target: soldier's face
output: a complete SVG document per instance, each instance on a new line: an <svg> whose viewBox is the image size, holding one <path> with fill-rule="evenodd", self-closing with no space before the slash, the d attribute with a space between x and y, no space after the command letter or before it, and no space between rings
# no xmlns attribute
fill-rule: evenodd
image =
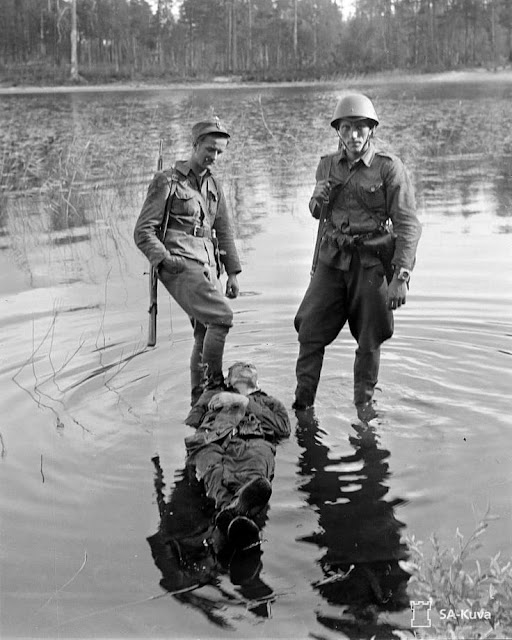
<svg viewBox="0 0 512 640"><path fill-rule="evenodd" d="M225 150L228 143L228 139L224 137L211 135L207 135L196 142L194 146L191 160L194 169L202 172L212 167L218 158Z"/></svg>
<svg viewBox="0 0 512 640"><path fill-rule="evenodd" d="M338 135L342 142L349 156L356 157L362 153L370 134L371 128L369 122L366 120L358 120L344 119L339 122L338 129Z"/></svg>

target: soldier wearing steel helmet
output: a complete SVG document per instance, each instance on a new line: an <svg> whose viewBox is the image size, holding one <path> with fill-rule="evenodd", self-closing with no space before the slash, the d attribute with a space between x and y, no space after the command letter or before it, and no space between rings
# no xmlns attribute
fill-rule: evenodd
<svg viewBox="0 0 512 640"><path fill-rule="evenodd" d="M405 304L410 276L415 263L416 248L421 234L421 226L417 218L413 187L403 164L396 156L376 149L373 139L379 120L372 101L362 94L351 94L341 99L336 106L331 123L339 138L339 151L320 158L316 174L316 184L309 206L313 216L320 219L319 235L310 284L295 317L295 323L300 347L296 367L297 385L295 393L294 409L301 410L314 405L326 347L334 341L347 321L357 344L354 366L354 402L360 419L366 423L377 415L372 401L378 377L381 344L393 335L393 311Z"/></svg>
<svg viewBox="0 0 512 640"><path fill-rule="evenodd" d="M190 317L194 334L194 345L190 361L191 377L191 402L193 406L207 384L216 388L223 384L222 364L225 341L233 321L233 311L222 294L218 277L221 266L227 271L226 297L237 298L239 291L237 275L242 270L234 241L233 224L219 179L213 177L211 170L219 156L226 150L230 135L218 118L210 120L199 122L192 127L192 150L188 159L177 161L171 169L157 173L151 183L134 231L134 242L157 270L159 278L174 299ZM165 237L162 242L158 236L167 206L169 213L169 221Z"/></svg>

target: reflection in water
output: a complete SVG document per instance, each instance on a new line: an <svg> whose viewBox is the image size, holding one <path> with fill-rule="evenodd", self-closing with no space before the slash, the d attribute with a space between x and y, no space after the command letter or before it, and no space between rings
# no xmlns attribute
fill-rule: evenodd
<svg viewBox="0 0 512 640"><path fill-rule="evenodd" d="M307 494L307 501L318 513L318 531L299 539L319 546L324 554L318 561L326 578L312 585L330 605L343 605L340 616L317 615L319 622L332 629L341 630L350 637L391 637L391 626L377 621L381 612L402 611L410 606L405 587L410 576L398 564L408 557L407 548L401 541L400 531L404 525L396 519L393 508L405 501L398 499L387 502L384 498L389 488L384 484L389 475L387 459L391 453L380 447L378 436L370 426L353 425L356 433L348 439L354 450L353 454L335 457L326 444L322 442L322 432L313 413L298 412L297 441L304 449L299 461L299 473L306 478L300 489Z"/></svg>
<svg viewBox="0 0 512 640"><path fill-rule="evenodd" d="M266 618L270 616L270 606L273 599L273 590L260 578L262 553L259 546L250 551L234 552L221 546L213 524L214 502L206 497L202 486L188 469L178 470L168 501L164 495L165 483L159 457L152 459L155 467L154 483L160 518L158 531L147 539L156 565L162 574L160 585L178 601L192 606L204 614L210 622L223 628L232 627L229 620L229 606L242 607L257 617ZM227 574L237 593L231 592L228 587L223 586L221 578ZM260 527L266 521L266 512L258 515ZM198 590L208 586L213 589L208 592Z"/></svg>

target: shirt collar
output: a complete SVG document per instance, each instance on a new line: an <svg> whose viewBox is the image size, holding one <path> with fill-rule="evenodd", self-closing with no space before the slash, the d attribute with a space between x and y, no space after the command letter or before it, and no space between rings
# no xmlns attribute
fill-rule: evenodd
<svg viewBox="0 0 512 640"><path fill-rule="evenodd" d="M176 162L176 168L182 175L187 176L192 172L195 177L195 173L192 170L191 165L189 160L180 160ZM212 174L208 168L201 177L203 181Z"/></svg>
<svg viewBox="0 0 512 640"><path fill-rule="evenodd" d="M373 161L375 154L375 147L372 141L370 139L368 147L361 157L353 164L356 165L359 161L363 162L367 167L370 167ZM340 156L339 160L346 160L348 163L348 159L344 147L340 152Z"/></svg>

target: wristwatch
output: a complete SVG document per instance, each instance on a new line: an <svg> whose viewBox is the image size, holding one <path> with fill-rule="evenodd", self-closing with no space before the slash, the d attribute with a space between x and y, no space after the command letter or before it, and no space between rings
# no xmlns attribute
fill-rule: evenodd
<svg viewBox="0 0 512 640"><path fill-rule="evenodd" d="M407 269L403 267L397 268L399 267L395 267L395 274L398 280L406 282L409 282L410 278L410 271Z"/></svg>

